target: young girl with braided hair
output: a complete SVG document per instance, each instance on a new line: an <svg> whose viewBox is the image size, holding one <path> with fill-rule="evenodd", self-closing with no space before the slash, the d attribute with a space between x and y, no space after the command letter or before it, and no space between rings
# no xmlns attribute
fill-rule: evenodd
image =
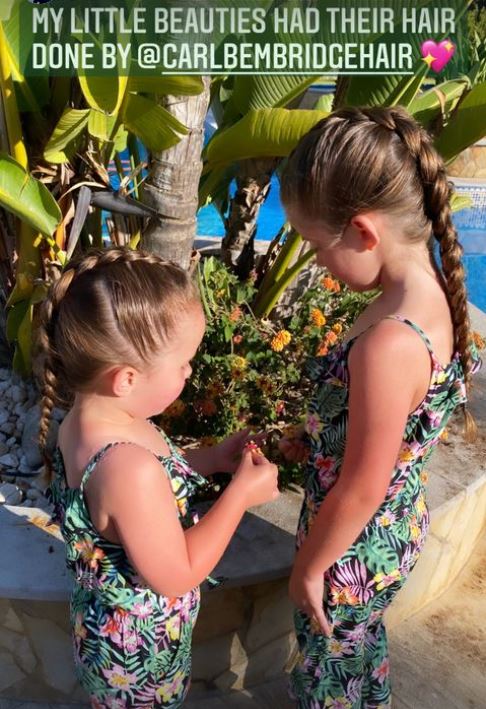
<svg viewBox="0 0 486 709"><path fill-rule="evenodd" d="M61 396L70 398L71 407L60 427L52 465L51 495L66 543L68 568L72 573L71 620L76 673L94 708L180 707L186 695L190 681L192 629L199 609L199 584L217 564L246 509L277 497L277 469L257 450L243 448L248 431L238 433L213 448L182 453L149 418L163 411L178 397L191 373L190 363L204 334L205 320L194 286L187 272L155 256L123 248L94 251L70 265L52 287L43 309L38 341L43 358L44 377L41 443L45 446L51 409ZM235 473L226 490L199 523L191 513L188 499L212 472Z"/></svg>
<svg viewBox="0 0 486 709"><path fill-rule="evenodd" d="M300 709L384 709L390 707L389 668L383 614L417 561L429 524L425 495L426 473L424 467L455 407L464 406L472 374L478 364L471 340L460 245L451 219L450 190L443 163L427 133L401 108L344 108L323 119L302 139L290 157L282 176L282 198L290 223L316 251L316 260L356 292L379 288L381 293L361 314L346 337L329 355L312 360L311 373L317 386L307 413L305 430L312 450L306 470L305 497L297 533L297 551L290 581L290 595L296 606L295 624L300 654L291 676L291 693ZM474 421L466 412L466 436L474 436ZM433 250L435 240L439 242L441 269L436 265Z"/></svg>

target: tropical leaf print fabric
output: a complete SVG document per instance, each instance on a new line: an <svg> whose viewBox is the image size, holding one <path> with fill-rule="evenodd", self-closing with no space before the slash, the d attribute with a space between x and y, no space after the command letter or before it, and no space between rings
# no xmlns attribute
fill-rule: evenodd
<svg viewBox="0 0 486 709"><path fill-rule="evenodd" d="M121 443L107 445L93 457L86 468L79 489L67 487L61 451L57 448L54 456L55 476L50 489L50 494L66 545L67 565L74 579L70 611L76 674L96 709L111 709L157 707L174 709L181 706L189 688L191 669L191 639L199 608L200 594L198 586L179 598L169 598L157 594L147 587L131 565L122 547L103 538L93 526L84 499L84 487L97 463L110 447ZM170 457L157 456L161 462L161 474L168 474L181 522L186 528L198 520L190 511L189 499L198 487L206 485L206 480L192 469L169 440Z"/></svg>
<svg viewBox="0 0 486 709"><path fill-rule="evenodd" d="M388 709L391 705L386 633L383 623L383 613L414 567L424 542L429 523L426 496L427 473L424 468L454 409L466 400L463 370L457 353L448 366L443 368L434 353L427 337L418 326L402 317L396 316L398 320L411 327L419 334L430 352L432 371L429 389L422 403L408 418L402 444L384 501L349 550L325 572L325 610L334 632L328 639L315 629L311 619L301 611L295 612L295 625L300 654L291 676L290 692L300 709ZM354 338L337 347L327 356L314 359L310 366L311 377L316 381L316 389L307 414L306 431L312 449L306 471L305 497L298 526L297 547L301 545L312 525L323 499L336 482L343 460L347 426L349 373L347 361ZM474 369L479 369L480 361L477 357Z"/></svg>

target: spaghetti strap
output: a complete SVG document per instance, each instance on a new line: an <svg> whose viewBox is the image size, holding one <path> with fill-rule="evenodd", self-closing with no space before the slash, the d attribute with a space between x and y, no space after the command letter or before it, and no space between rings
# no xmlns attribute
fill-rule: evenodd
<svg viewBox="0 0 486 709"><path fill-rule="evenodd" d="M121 445L139 445L131 441L119 441L115 442L110 442L104 446L90 458L84 470L79 488L80 492L82 493L89 478L96 466L111 448Z"/></svg>
<svg viewBox="0 0 486 709"><path fill-rule="evenodd" d="M429 339L423 330L415 323L411 321L403 316L399 315L388 315L383 319L391 319L396 320L405 324L409 326L420 336L427 348L429 352L434 359L438 361L433 349L432 345Z"/></svg>
<svg viewBox="0 0 486 709"><path fill-rule="evenodd" d="M121 441L107 444L95 453L89 460L83 472L79 488L82 493L85 486L90 476L97 464L104 456L110 448L121 444Z"/></svg>

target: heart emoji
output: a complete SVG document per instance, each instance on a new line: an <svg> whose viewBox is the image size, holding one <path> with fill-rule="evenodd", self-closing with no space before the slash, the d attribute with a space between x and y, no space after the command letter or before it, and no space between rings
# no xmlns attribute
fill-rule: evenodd
<svg viewBox="0 0 486 709"><path fill-rule="evenodd" d="M436 72L440 72L451 59L455 52L455 45L448 38L438 43L432 40L427 40L421 44L421 53L424 60L431 69Z"/></svg>

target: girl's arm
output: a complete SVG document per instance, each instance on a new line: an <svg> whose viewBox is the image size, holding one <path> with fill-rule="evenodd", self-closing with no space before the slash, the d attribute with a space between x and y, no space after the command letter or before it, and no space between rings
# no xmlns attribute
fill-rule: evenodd
<svg viewBox="0 0 486 709"><path fill-rule="evenodd" d="M100 519L99 508L109 520L135 569L155 592L171 597L180 596L196 586L210 573L221 557L247 508L274 499L278 496L277 468L262 456L246 453L233 479L216 503L198 524L186 531L181 526L177 511L176 502L169 480L160 462L146 450L133 445L115 447L101 460L88 482L86 490L91 512L96 511L96 519Z"/></svg>
<svg viewBox="0 0 486 709"><path fill-rule="evenodd" d="M323 574L353 543L384 500L401 445L409 412L423 399L430 383L431 365L429 352L414 332L393 321L384 321L359 338L351 349L349 359L350 382L348 427L344 459L337 483L326 496L307 537L296 555L290 586L290 594L296 605L319 620L324 631L329 631L322 612Z"/></svg>
<svg viewBox="0 0 486 709"><path fill-rule="evenodd" d="M182 452L184 456L193 470L204 476L209 476L219 471L217 469L218 465L217 458L216 446L208 446L210 447L205 447L186 449Z"/></svg>

